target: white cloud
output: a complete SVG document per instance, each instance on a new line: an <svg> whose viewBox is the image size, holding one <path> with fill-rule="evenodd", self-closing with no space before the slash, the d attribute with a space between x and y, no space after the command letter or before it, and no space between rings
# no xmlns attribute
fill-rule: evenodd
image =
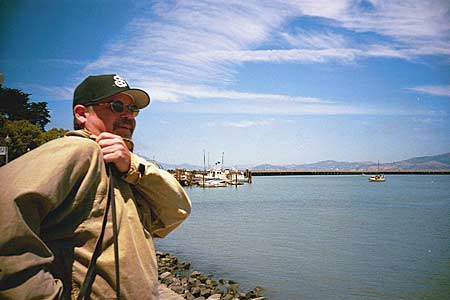
<svg viewBox="0 0 450 300"><path fill-rule="evenodd" d="M291 102L296 103L333 103L330 101L313 97L293 96L278 94L250 93L246 92L241 92L232 90L220 89L209 86L189 85L184 85L172 83L157 82L149 83L149 89L152 99L163 102L181 102L190 99L230 100L234 100L258 102L264 102L287 103Z"/></svg>
<svg viewBox="0 0 450 300"><path fill-rule="evenodd" d="M84 61L69 59L51 58L47 58L49 59L45 59L39 60L42 62L46 64L52 64L61 66L62 65L68 65L83 66L87 64L88 62L89 61Z"/></svg>
<svg viewBox="0 0 450 300"><path fill-rule="evenodd" d="M86 75L93 70L97 72L118 72L136 87L144 88L150 92L153 101L182 103L192 101L210 100L208 106L215 100L233 100L240 109L265 113L299 114L390 114L387 110L347 107L309 95L272 94L240 91L228 88L235 78L238 67L245 63L306 63L310 64L334 62L351 63L376 57L412 60L423 55L450 55L449 23L450 4L446 1L353 1L349 0L333 1L318 0L266 1L229 1L197 0L193 1L159 1L152 7L151 16L144 10L140 16L133 20L119 38L106 47L107 51L85 68ZM320 18L323 29L311 29L292 22L306 16ZM376 37L368 42L353 39L355 33L370 32ZM188 110L199 111L206 109L200 105L189 104L183 107Z"/></svg>
<svg viewBox="0 0 450 300"><path fill-rule="evenodd" d="M414 91L426 94L434 95L435 96L439 96L450 97L450 85L436 85L434 86L420 86L409 88L407 89Z"/></svg>
<svg viewBox="0 0 450 300"><path fill-rule="evenodd" d="M207 125L209 127L215 127L236 128L240 129L243 128L262 127L273 126L283 124L291 124L295 122L293 120L277 119L268 117L263 119L257 120L242 120L236 121L218 122L208 122Z"/></svg>
<svg viewBox="0 0 450 300"><path fill-rule="evenodd" d="M394 108L385 106L377 105L377 107L372 107L364 105L328 104L321 104L283 103L283 106L278 103L260 103L256 102L238 103L231 105L229 103L217 102L207 103L207 106L200 103L182 102L174 106L160 108L163 112L167 108L170 112L191 113L214 114L224 114L229 115L238 114L261 115L274 116L281 115L286 116L291 115L295 116L302 115L390 115L402 115L441 116L446 114L442 111L434 111L411 109L407 107L403 108ZM207 125L210 126L220 126L214 122Z"/></svg>
<svg viewBox="0 0 450 300"><path fill-rule="evenodd" d="M244 128L255 127L266 126L270 124L271 122L268 120L255 121L245 120L241 120L243 121L233 122L226 122L222 124L224 127L239 128Z"/></svg>
<svg viewBox="0 0 450 300"><path fill-rule="evenodd" d="M25 86L26 89L32 91L32 94L40 94L49 95L47 96L51 98L51 100L72 100L73 98L73 88L65 87L56 87L58 86L50 87L41 85L33 84L29 84ZM44 100L48 102L49 99Z"/></svg>
<svg viewBox="0 0 450 300"><path fill-rule="evenodd" d="M106 52L85 68L86 73L93 70L118 71L131 80L153 77L165 81L174 82L211 84L224 86L233 81L237 65L246 62L279 62L322 63L332 60L348 62L357 58L384 57L393 57L403 59L410 59L420 55L450 54L449 37L450 23L448 19L450 4L445 1L415 1L411 0L393 1L370 1L370 10L363 6L362 2L346 1L263 1L231 1L221 2L209 0L170 2L158 2L154 7L153 13L157 13L159 17L148 18L146 13L132 21L120 39L111 44ZM384 45L369 45L352 42L342 33L337 34L333 30L339 28L359 32L371 32L385 36L387 39ZM299 27L288 33L286 30L291 20L303 16L310 16L323 18L328 21L328 29L317 32ZM274 48L266 50L257 49L264 43L274 38L277 34L282 35L293 49ZM388 44L388 39L395 39L395 43Z"/></svg>
<svg viewBox="0 0 450 300"><path fill-rule="evenodd" d="M296 29L294 33L290 33L284 32L280 35L292 46L297 48L310 49L346 48L348 43L346 37L341 34L337 34L329 31L322 32L309 30Z"/></svg>
<svg viewBox="0 0 450 300"><path fill-rule="evenodd" d="M423 41L435 41L441 39L445 39L448 43L448 32L450 25L448 21L448 15L450 8L450 2L446 1L434 0L414 1L416 0L397 0L395 1L371 1L372 7L369 11L365 11L359 6L354 6L348 9L346 13L336 19L342 23L344 27L357 31L366 31L373 32L409 43Z"/></svg>

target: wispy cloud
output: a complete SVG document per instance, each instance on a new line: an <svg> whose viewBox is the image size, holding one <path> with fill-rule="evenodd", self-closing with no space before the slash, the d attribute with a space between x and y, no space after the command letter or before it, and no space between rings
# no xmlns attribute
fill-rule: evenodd
<svg viewBox="0 0 450 300"><path fill-rule="evenodd" d="M396 58L410 60L422 55L438 55L436 54L450 55L450 48L423 47L415 49L407 48L394 48L383 45L378 45L374 44L360 49L350 48L305 49L273 50L253 50L231 51L210 51L206 53L193 53L189 55L191 58L197 56L207 57L212 61L227 61L236 63L251 62L270 62L274 63L281 62L312 63L324 63L334 61L345 63L360 59L375 57Z"/></svg>
<svg viewBox="0 0 450 300"><path fill-rule="evenodd" d="M97 72L118 72L135 85L148 89L155 101L172 102L182 102L193 99L219 99L283 103L285 110L291 102L307 104L292 109L304 112L346 113L350 110L341 111L342 107L310 95L294 95L251 93L229 89L240 65L251 62L324 64L328 62L351 63L376 57L412 60L424 55L439 55L450 56L449 21L450 5L448 1L433 0L419 1L408 0L396 1L359 1L343 0L330 2L325 0L311 1L303 0L281 1L244 1L232 0L224 2L209 0L190 1L159 1L151 7L151 12L142 11L142 15L133 20L119 38L106 47L107 51L85 67L84 73ZM305 17L320 19L324 29L303 28L301 22L293 24L292 20L300 20ZM370 33L383 39L367 41L354 39L355 34Z"/></svg>
<svg viewBox="0 0 450 300"><path fill-rule="evenodd" d="M226 122L222 123L222 126L227 127L236 128L240 128L259 127L266 126L270 124L271 122L268 120L253 121L247 120L241 120L243 121L231 122Z"/></svg>
<svg viewBox="0 0 450 300"><path fill-rule="evenodd" d="M426 94L434 95L435 96L439 96L450 97L450 85L437 85L435 86L420 86L408 88L408 90L410 90Z"/></svg>
<svg viewBox="0 0 450 300"><path fill-rule="evenodd" d="M42 85L32 84L28 84L23 86L28 90L32 91L33 95L36 94L42 94L47 96L51 99L46 99L46 101L49 100L53 100L51 101L58 100L56 101L63 100L72 100L73 96L73 87L50 87Z"/></svg>
<svg viewBox="0 0 450 300"><path fill-rule="evenodd" d="M330 31L325 31L323 32L319 31L307 30L296 28L293 33L284 32L280 34L291 46L296 48L311 49L327 49L346 48L348 44L347 38L341 34L337 34Z"/></svg>
<svg viewBox="0 0 450 300"><path fill-rule="evenodd" d="M339 15L336 19L341 22L344 27L360 32L373 32L399 40L408 43L432 42L443 39L448 42L448 31L449 27L448 16L450 8L450 4L448 1L430 0L418 1L410 0L384 1L372 0L365 3L370 3L369 7L361 1L359 5L355 5L348 8L345 13Z"/></svg>
<svg viewBox="0 0 450 300"><path fill-rule="evenodd" d="M216 127L235 128L240 129L244 128L261 127L274 126L282 124L291 123L295 122L291 120L290 120L271 118L263 118L265 119L253 120L241 120L237 121L215 122L209 122L206 126L212 127Z"/></svg>
<svg viewBox="0 0 450 300"><path fill-rule="evenodd" d="M278 103L259 103L255 102L237 103L232 105L222 102L208 102L207 105L200 105L189 102L182 102L168 108L172 112L191 113L235 115L240 114L274 116L281 116L318 115L349 115L356 116L360 115L385 116L406 116L411 115L440 117L448 115L445 111L434 111L422 109L412 109L407 107L403 108L399 107L395 108L379 105L375 106L339 104L310 104L284 103L281 105ZM215 122L209 126L218 126ZM166 108L159 108L164 111Z"/></svg>
<svg viewBox="0 0 450 300"><path fill-rule="evenodd" d="M273 102L278 103L282 102L289 103L334 103L331 101L313 97L293 96L278 94L252 93L221 89L209 86L191 85L184 85L172 83L155 82L150 85L154 92L151 92L152 98L162 102L179 102L191 99L227 100L236 100L256 102ZM141 84L145 84L145 82L141 82Z"/></svg>
<svg viewBox="0 0 450 300"><path fill-rule="evenodd" d="M132 21L127 31L120 40L114 42L108 51L96 61L87 66L86 70L99 69L117 69L136 78L155 76L169 81L226 83L233 80L235 64L254 61L271 61L276 62L294 60L300 62L322 62L332 59L347 61L359 57L387 56L408 59L415 55L450 54L449 40L447 34L450 27L448 23L449 4L444 1L370 1L370 9L364 8L358 2L346 1L337 1L331 4L327 1L293 1L289 2L229 1L222 3L214 1L186 1L181 3L155 5L160 18L138 18ZM331 31L319 32L297 28L294 33L288 34L283 27L292 18L306 15L325 18L331 22L330 28L343 28L359 32L372 32L401 41L401 44L368 47L362 44L360 48L346 47L348 40L341 34L336 34ZM279 31L294 49L275 49L265 50L257 49L260 45L272 38Z"/></svg>
<svg viewBox="0 0 450 300"><path fill-rule="evenodd" d="M84 66L90 62L86 61L76 60L70 59L52 58L48 58L46 59L42 59L40 60L41 62L46 64L61 65L69 65L80 66Z"/></svg>

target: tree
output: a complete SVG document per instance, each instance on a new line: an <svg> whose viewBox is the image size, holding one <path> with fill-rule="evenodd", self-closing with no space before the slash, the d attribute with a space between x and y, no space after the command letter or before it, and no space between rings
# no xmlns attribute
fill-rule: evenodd
<svg viewBox="0 0 450 300"><path fill-rule="evenodd" d="M12 160L41 145L53 139L64 136L67 130L60 128L54 128L48 131L43 128L50 122L50 115L46 102L30 102L29 98L30 94L25 93L17 89L3 88L0 84L0 146L8 146L8 160ZM5 164L5 157L0 155L0 165ZM9 137L8 141L5 137Z"/></svg>
<svg viewBox="0 0 450 300"><path fill-rule="evenodd" d="M54 128L44 133L41 128L27 120L12 121L6 120L0 115L0 123L4 123L0 128L0 144L3 145L8 146L8 157L9 161L14 159L43 144L51 140L61 137L63 137L67 130L60 128ZM4 157L1 157L0 161L0 165L3 165L5 161ZM7 135L9 138L9 142L4 141Z"/></svg>
<svg viewBox="0 0 450 300"><path fill-rule="evenodd" d="M5 119L13 121L24 120L29 120L33 124L39 126L43 131L46 124L50 123L50 113L47 107L47 102L30 102L29 96L32 95L23 92L17 89L3 88L0 84L0 113Z"/></svg>
<svg viewBox="0 0 450 300"><path fill-rule="evenodd" d="M9 160L12 160L16 158L30 150L36 148L40 144L39 135L43 132L37 125L33 124L27 120L12 121L6 120L4 128L5 135L9 136L10 140L8 147L9 148L8 152Z"/></svg>
<svg viewBox="0 0 450 300"><path fill-rule="evenodd" d="M48 131L41 133L40 138L42 140L42 144L51 140L62 137L69 131L62 128L53 128Z"/></svg>

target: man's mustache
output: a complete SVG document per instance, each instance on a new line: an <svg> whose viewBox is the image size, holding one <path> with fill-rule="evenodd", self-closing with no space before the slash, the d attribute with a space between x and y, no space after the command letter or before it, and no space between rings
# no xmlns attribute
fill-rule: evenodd
<svg viewBox="0 0 450 300"><path fill-rule="evenodd" d="M126 119L121 119L114 122L113 127L115 128L122 127L122 125L127 125L132 127L133 129L135 126L135 122L134 120Z"/></svg>
<svg viewBox="0 0 450 300"><path fill-rule="evenodd" d="M118 126L125 125L130 125L134 127L134 125L135 125L133 121L129 119L122 119L118 121L117 120L117 124Z"/></svg>

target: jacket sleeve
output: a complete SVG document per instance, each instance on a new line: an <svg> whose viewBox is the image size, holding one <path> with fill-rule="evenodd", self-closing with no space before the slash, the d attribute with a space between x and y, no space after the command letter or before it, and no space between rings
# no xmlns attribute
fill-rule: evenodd
<svg viewBox="0 0 450 300"><path fill-rule="evenodd" d="M65 137L48 143L30 152L0 168L0 265L0 299L62 299L63 287L61 281L54 278L48 270L48 266L54 259L53 254L41 237L42 224L50 213L61 206L70 211L75 210L91 186L98 185L100 178L99 174L103 161L99 147L93 142L83 138Z"/></svg>
<svg viewBox="0 0 450 300"><path fill-rule="evenodd" d="M122 178L127 182L135 186L135 188L142 197L149 207L152 213L150 233L155 237L164 237L173 230L187 218L191 210L191 203L185 191L175 178L168 172L160 169L153 164L132 153L132 159L130 171Z"/></svg>

